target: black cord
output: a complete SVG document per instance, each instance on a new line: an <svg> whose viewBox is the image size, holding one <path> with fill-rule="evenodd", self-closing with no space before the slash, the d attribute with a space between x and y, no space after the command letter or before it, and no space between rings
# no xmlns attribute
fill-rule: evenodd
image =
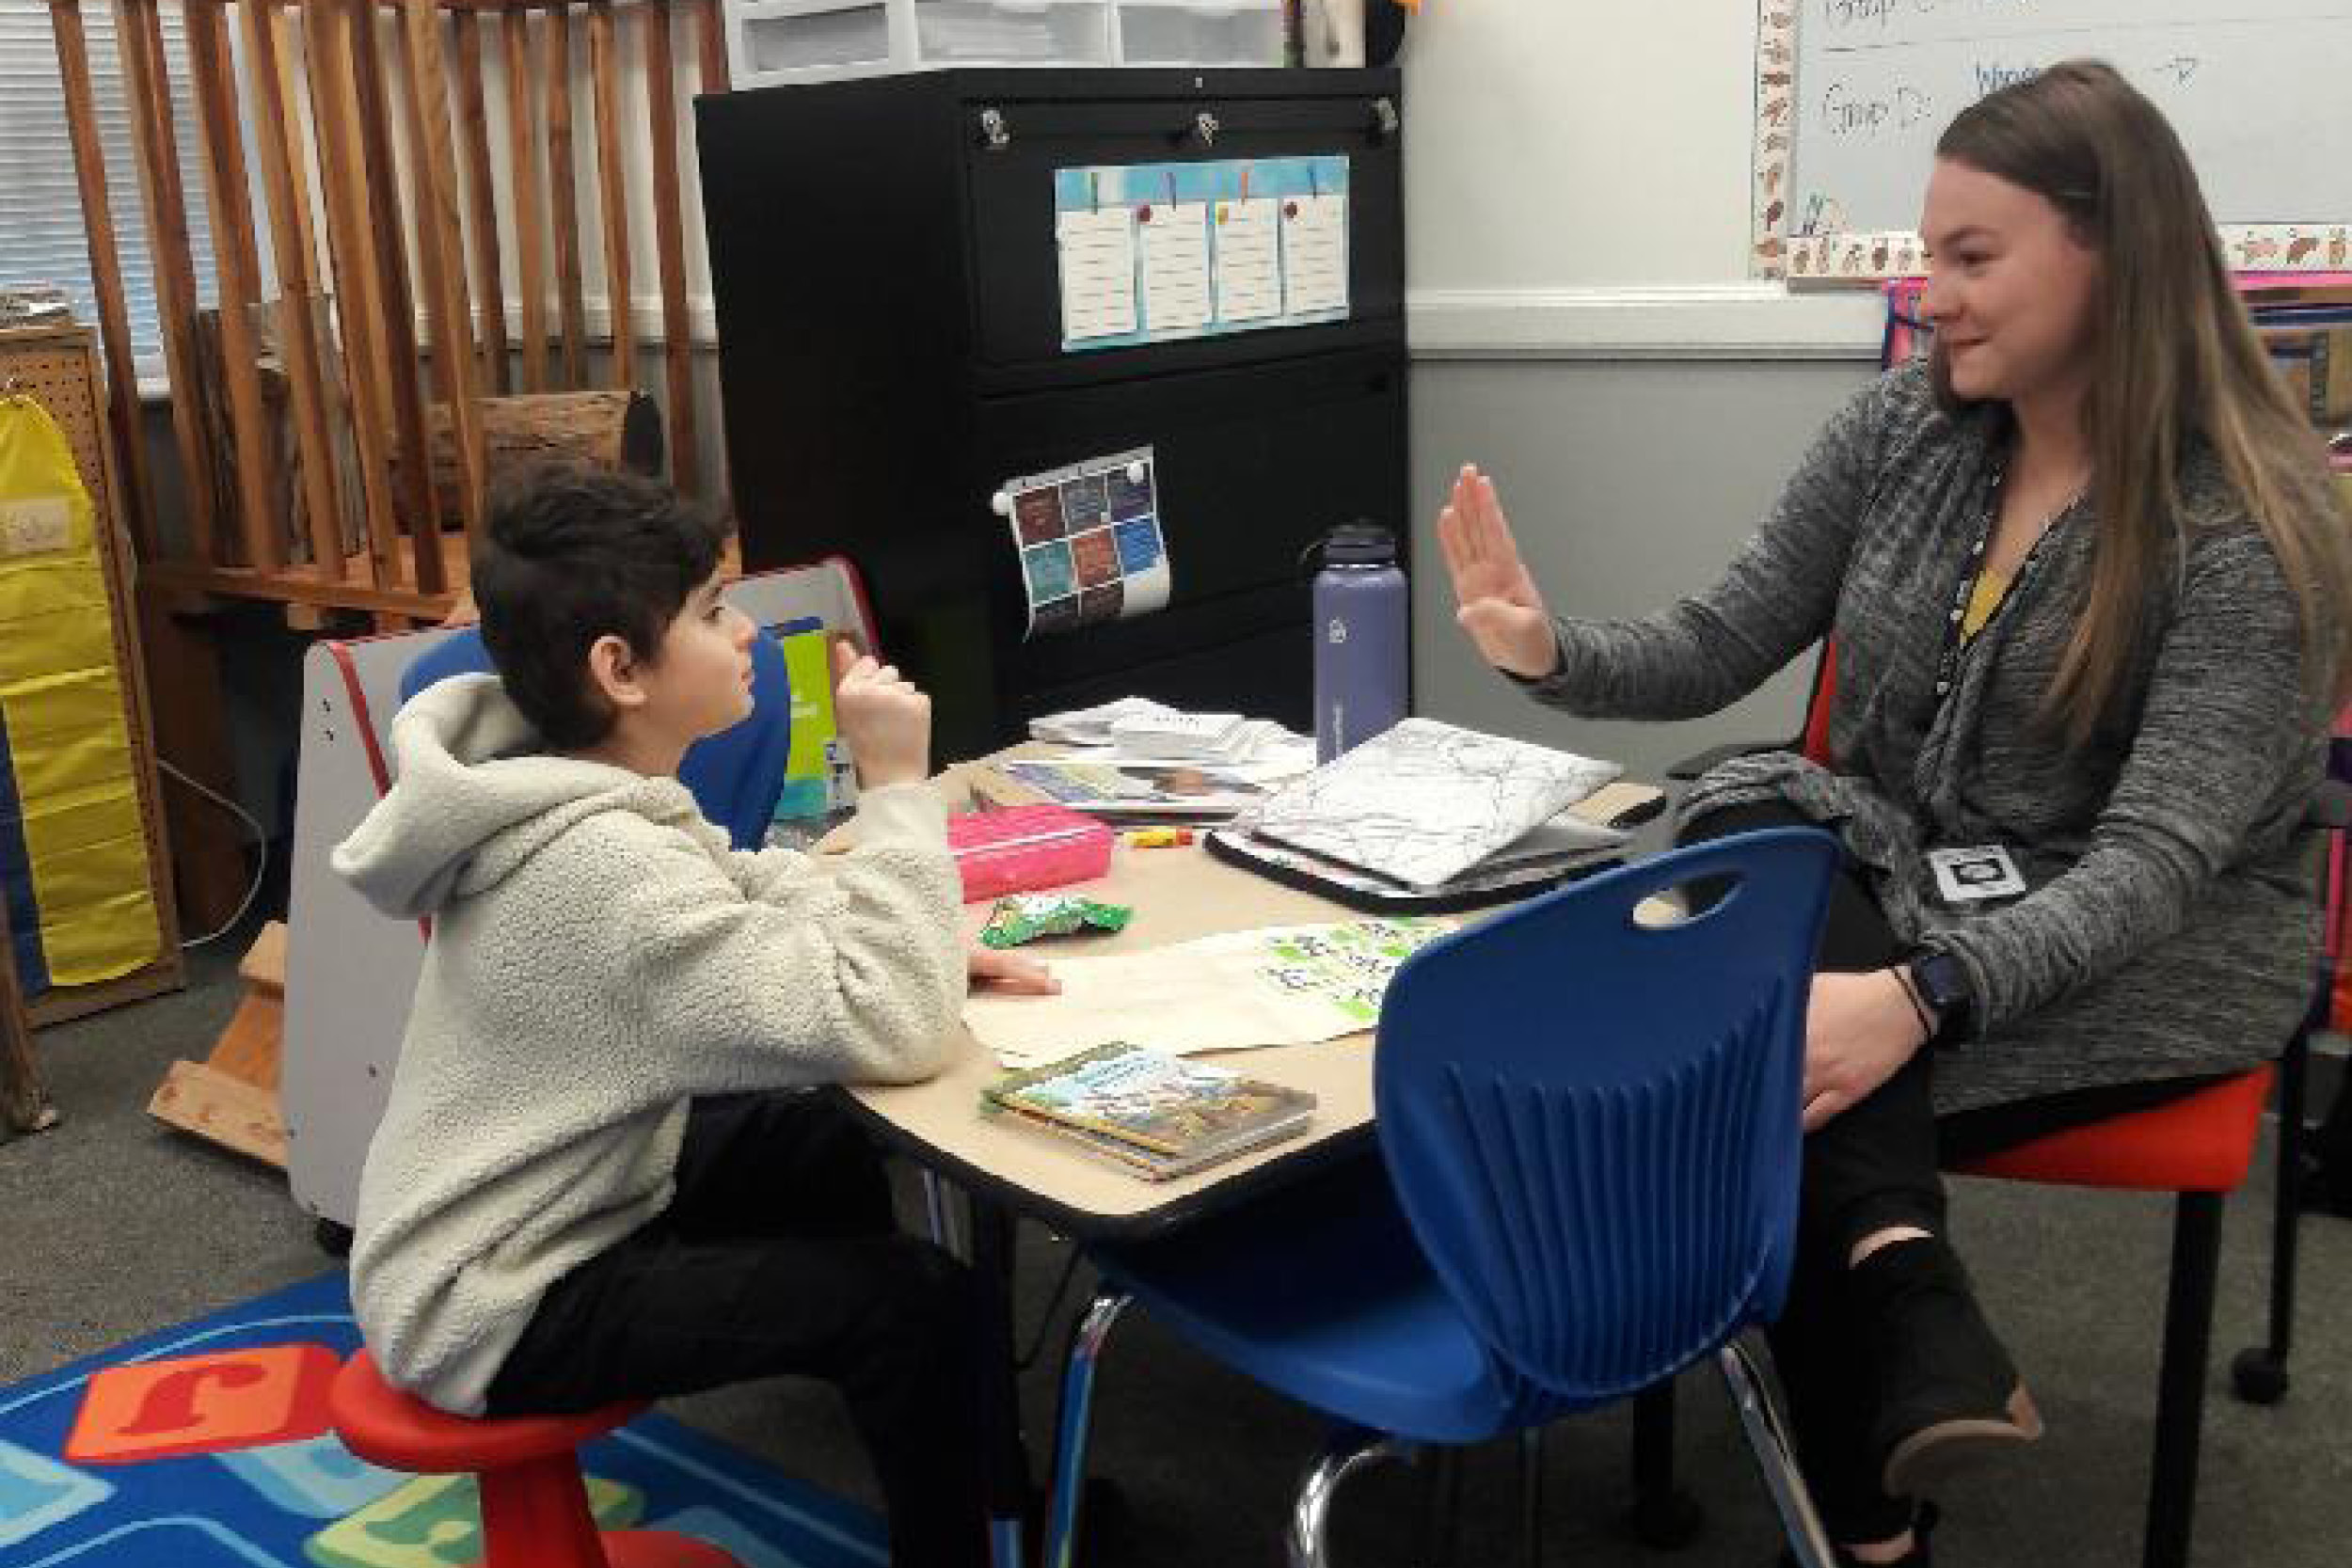
<svg viewBox="0 0 2352 1568"><path fill-rule="evenodd" d="M1081 1256L1081 1249L1073 1243L1070 1243L1068 1259L1054 1287L1034 1338L1027 1351L1016 1358L1015 1367L1017 1371L1026 1371L1034 1365L1045 1343Z"/></svg>

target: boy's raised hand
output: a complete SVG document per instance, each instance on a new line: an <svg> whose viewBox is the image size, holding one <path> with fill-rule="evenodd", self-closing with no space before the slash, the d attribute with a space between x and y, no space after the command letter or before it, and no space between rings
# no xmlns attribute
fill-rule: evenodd
<svg viewBox="0 0 2352 1568"><path fill-rule="evenodd" d="M832 655L836 679L834 701L837 726L854 759L861 784L867 787L923 781L930 773L930 699L892 667L879 664L869 656L859 654L846 642L834 642Z"/></svg>
<svg viewBox="0 0 2352 1568"><path fill-rule="evenodd" d="M1457 599L1457 621L1491 665L1534 680L1550 674L1559 663L1558 644L1549 611L1521 558L1491 481L1471 465L1463 467L1438 521L1438 535Z"/></svg>

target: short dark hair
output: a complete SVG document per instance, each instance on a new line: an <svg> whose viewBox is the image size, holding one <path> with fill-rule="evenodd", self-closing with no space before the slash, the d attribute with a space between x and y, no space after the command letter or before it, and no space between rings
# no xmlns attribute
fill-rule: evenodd
<svg viewBox="0 0 2352 1568"><path fill-rule="evenodd" d="M512 700L552 748L593 746L610 732L615 716L589 680L587 655L599 637L618 634L639 659L656 658L667 627L689 597L716 569L728 529L721 519L650 478L577 464L548 464L519 472L494 488L483 535L471 554L471 580L483 640Z"/></svg>

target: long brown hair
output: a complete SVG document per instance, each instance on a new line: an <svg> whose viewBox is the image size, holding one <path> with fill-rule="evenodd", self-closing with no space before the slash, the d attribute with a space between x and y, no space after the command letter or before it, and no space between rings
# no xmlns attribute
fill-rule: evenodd
<svg viewBox="0 0 2352 1568"><path fill-rule="evenodd" d="M2340 705L2352 683L2352 526L2333 494L2319 436L2269 362L2231 278L2218 237L2185 150L2159 110L2106 64L2074 59L1992 93L1960 113L1939 138L1936 155L2037 193L2056 207L2101 262L2085 423L2093 462L2091 496L2098 525L2083 610L2045 702L2044 713L2074 746L2088 738L2130 660L2153 583L2183 561L2180 470L2185 452L2201 438L2268 541L2299 603L2305 678L2314 702ZM1937 390L1950 400L1949 371L1939 346L1932 357Z"/></svg>

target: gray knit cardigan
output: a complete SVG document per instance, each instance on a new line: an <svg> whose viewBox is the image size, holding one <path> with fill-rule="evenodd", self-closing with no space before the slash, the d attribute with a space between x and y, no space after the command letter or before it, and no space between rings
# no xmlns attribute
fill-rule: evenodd
<svg viewBox="0 0 2352 1568"><path fill-rule="evenodd" d="M1834 631L1837 658L1826 770L1784 751L1740 758L1706 774L1683 801L1684 816L1777 796L1836 831L1872 881L1899 938L1954 954L1976 997L1976 1038L1938 1055L1935 1100L1946 1113L2092 1085L2243 1069L2277 1055L2309 998L2319 925L2313 889L2317 845L2302 817L2323 769L2326 726L2302 680L2296 607L2273 553L2209 454L2185 464L2177 568L2152 587L2138 649L2106 718L2086 747L2070 752L2036 721L2036 708L2058 664L2089 572L2095 516L2080 502L2051 529L1990 624L1964 649L1946 697L1935 691L1955 597L1994 496L2009 419L2001 404L1945 414L1918 366L1888 372L1833 418L1759 530L1714 588L1642 620L1559 620L1560 669L1526 687L1541 700L1590 718L1681 719L1720 710ZM1942 903L1922 854L1928 847L1991 844L2007 847L2026 877L2026 895L1965 913Z"/></svg>

